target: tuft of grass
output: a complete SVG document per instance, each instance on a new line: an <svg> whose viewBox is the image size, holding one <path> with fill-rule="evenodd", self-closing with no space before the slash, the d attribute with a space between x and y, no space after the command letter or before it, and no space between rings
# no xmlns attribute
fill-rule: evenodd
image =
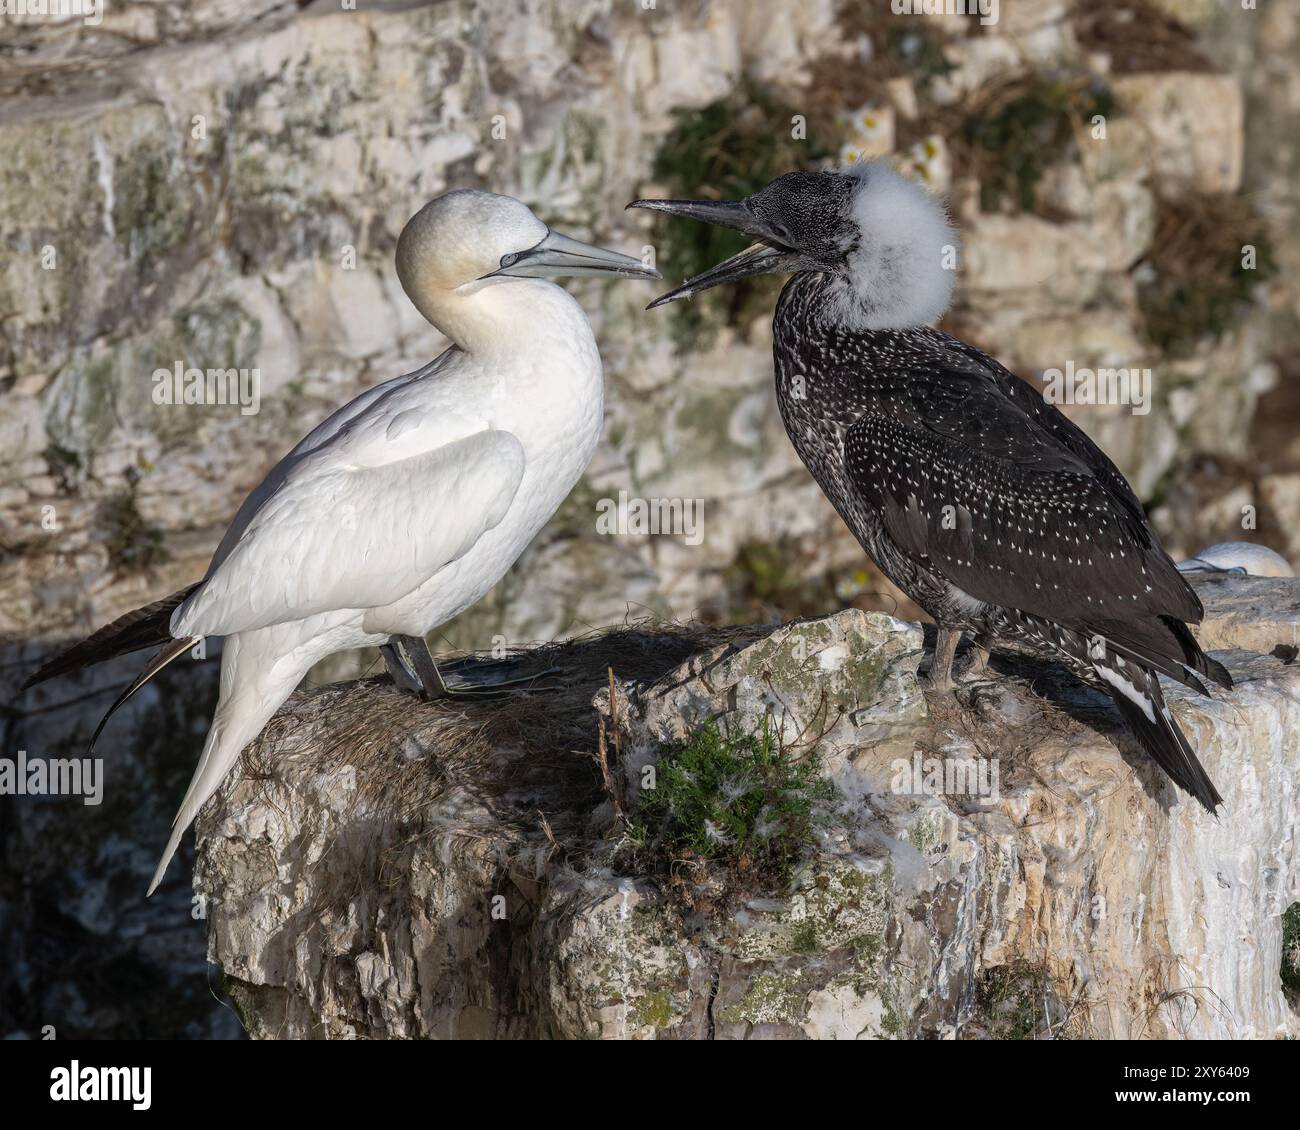
<svg viewBox="0 0 1300 1130"><path fill-rule="evenodd" d="M997 1040L1030 1040L1052 1035L1047 1024L1055 1003L1050 979L1044 967L1020 959L1012 963L983 970L977 978L975 1003L977 1028L985 1038Z"/></svg>
<svg viewBox="0 0 1300 1130"><path fill-rule="evenodd" d="M706 723L686 741L667 749L656 764L655 787L641 791L630 837L641 861L671 864L680 860L721 864L758 879L785 880L807 845L815 841L821 811L835 796L832 784L820 775L816 752L797 757L784 747L766 716L757 733L721 732L714 722Z"/></svg>
<svg viewBox="0 0 1300 1130"><path fill-rule="evenodd" d="M1115 105L1109 88L1097 82L1035 75L1026 80L1017 78L992 89L962 125L961 138L968 150L970 166L981 182L981 208L988 213L1010 205L1027 212L1034 210L1037 186L1046 169L1065 157L1075 143L1076 130L1087 126L1095 114L1111 118Z"/></svg>
<svg viewBox="0 0 1300 1130"><path fill-rule="evenodd" d="M1281 976L1283 987L1290 993L1300 996L1300 901L1290 905L1283 915L1282 922L1283 926Z"/></svg>
<svg viewBox="0 0 1300 1130"><path fill-rule="evenodd" d="M653 175L671 197L741 199L756 192L780 175L808 167L825 154L808 127L807 138L792 137L796 110L757 84L746 81L726 96L699 110L677 112L675 125L661 143L654 160ZM720 325L742 326L755 315L759 297L769 305L776 278L744 280L672 305L672 335L680 352L706 345ZM752 240L740 232L660 215L656 221L655 236L660 268L674 283L698 273L743 250Z"/></svg>

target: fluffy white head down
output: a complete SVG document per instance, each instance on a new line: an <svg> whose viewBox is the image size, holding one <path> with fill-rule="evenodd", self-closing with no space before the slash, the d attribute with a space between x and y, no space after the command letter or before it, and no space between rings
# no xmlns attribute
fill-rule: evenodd
<svg viewBox="0 0 1300 1130"><path fill-rule="evenodd" d="M432 293L451 291L497 270L503 255L529 250L548 235L548 227L524 204L514 198L474 189L451 191L427 203L404 227L396 249L396 267L402 286L415 305L421 309Z"/></svg>
<svg viewBox="0 0 1300 1130"><path fill-rule="evenodd" d="M837 312L843 323L859 330L901 329L926 325L940 317L949 307L955 280L959 239L943 205L920 185L897 174L882 161L873 161L850 167L844 171L859 182L850 213L859 230L859 246L847 256L848 278Z"/></svg>

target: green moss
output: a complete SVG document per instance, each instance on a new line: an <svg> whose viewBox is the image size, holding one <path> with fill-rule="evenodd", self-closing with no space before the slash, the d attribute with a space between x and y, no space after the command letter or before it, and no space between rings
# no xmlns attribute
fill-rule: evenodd
<svg viewBox="0 0 1300 1130"><path fill-rule="evenodd" d="M666 991L655 991L643 995L634 1002L632 1009L634 1019L637 1024L662 1029L669 1026L674 1016L670 994Z"/></svg>
<svg viewBox="0 0 1300 1130"><path fill-rule="evenodd" d="M804 895L806 919L814 928L818 948L826 952L850 948L854 954L856 970L867 987L874 991L880 987L885 948L884 939L892 890L892 871L888 867L880 873L867 873L852 867L838 867L819 876L817 883Z"/></svg>
<svg viewBox="0 0 1300 1130"><path fill-rule="evenodd" d="M906 67L906 71L924 93L935 79L946 75L956 68L943 52L944 37L928 22L900 23L894 18L884 33L884 49Z"/></svg>
<svg viewBox="0 0 1300 1130"><path fill-rule="evenodd" d="M733 561L724 574L730 588L741 598L766 603L776 603L791 590L802 585L803 579L790 566L785 548L773 542L747 542L740 546Z"/></svg>
<svg viewBox="0 0 1300 1130"><path fill-rule="evenodd" d="M663 140L654 160L653 174L671 197L702 197L708 195L723 199L740 199L752 194L780 175L806 167L826 154L810 132L805 140L792 137L792 121L799 111L782 103L756 84L745 82L723 98L699 110L678 112L675 126ZM739 282L672 305L672 337L681 351L705 346L719 325L743 326L760 308L768 309L779 280L771 278ZM660 216L656 231L659 267L674 283L699 272L742 250L751 242L744 234L709 225Z"/></svg>
<svg viewBox="0 0 1300 1130"><path fill-rule="evenodd" d="M884 999L880 1027L883 1034L891 1038L900 1038L903 1034L903 1024L897 1013L892 1000Z"/></svg>
<svg viewBox="0 0 1300 1130"><path fill-rule="evenodd" d="M962 137L971 150L981 187L981 208L992 213L1010 202L1026 212L1034 209L1036 188L1045 171L1068 154L1075 141L1077 127L1088 124L1094 115L1111 116L1115 108L1109 88L1096 83L1036 76L1001 101L968 117L962 127Z"/></svg>
<svg viewBox="0 0 1300 1130"><path fill-rule="evenodd" d="M740 545L733 560L722 572L729 599L728 618L734 622L767 622L777 615L782 621L827 615L841 609L845 602L837 592L839 579L826 570L818 571L812 554L795 538L783 538L773 541L749 541Z"/></svg>
<svg viewBox="0 0 1300 1130"><path fill-rule="evenodd" d="M774 881L786 879L805 846L814 841L823 806L834 797L833 786L820 775L816 753L797 758L783 748L766 717L756 735L734 730L725 735L710 721L687 740L667 750L657 762L655 788L641 791L632 835L640 865L667 868L682 858L719 862Z"/></svg>
<svg viewBox="0 0 1300 1130"><path fill-rule="evenodd" d="M883 939L879 934L871 933L864 933L854 938L852 944L857 953L859 964L869 969L873 969L879 966L883 953Z"/></svg>
<svg viewBox="0 0 1300 1130"><path fill-rule="evenodd" d="M791 948L794 953L802 955L814 954L820 950L816 924L811 919L806 919L796 925L791 935Z"/></svg>
<svg viewBox="0 0 1300 1130"><path fill-rule="evenodd" d="M260 345L261 323L250 317L235 301L224 299L217 301L198 303L177 313L173 321L183 347L186 366L204 369L252 368Z"/></svg>
<svg viewBox="0 0 1300 1130"><path fill-rule="evenodd" d="M1300 994L1300 901L1289 906L1282 919L1283 928L1282 945L1281 978L1284 988L1294 994Z"/></svg>
<svg viewBox="0 0 1300 1130"><path fill-rule="evenodd" d="M726 1023L770 1024L774 1023L797 1024L803 1019L808 991L812 987L811 978L792 974L776 973L763 973L756 977L745 996L737 1003L720 1011L719 1018Z"/></svg>
<svg viewBox="0 0 1300 1130"><path fill-rule="evenodd" d="M163 543L163 531L143 518L138 508L134 480L129 480L125 490L106 499L100 504L98 518L104 530L104 543L115 570L122 573L143 571L165 562L171 558Z"/></svg>
<svg viewBox="0 0 1300 1130"><path fill-rule="evenodd" d="M86 360L78 378L74 371L74 380L78 380L84 406L80 411L81 423L86 432L86 439L92 446L106 443L116 427L114 408L115 398L115 354L102 354Z"/></svg>
<svg viewBox="0 0 1300 1130"><path fill-rule="evenodd" d="M118 164L114 179L113 223L118 238L133 257L144 259L156 256L180 242L187 232L187 208L169 177L169 165L166 155L152 143L139 145Z"/></svg>
<svg viewBox="0 0 1300 1130"><path fill-rule="evenodd" d="M1204 339L1218 339L1231 330L1248 310L1253 288L1276 272L1277 266L1265 223L1247 197L1204 195L1157 201L1155 232L1149 256L1136 272L1140 329L1145 340L1169 358L1190 356ZM1255 247L1255 267L1243 267L1243 247Z"/></svg>

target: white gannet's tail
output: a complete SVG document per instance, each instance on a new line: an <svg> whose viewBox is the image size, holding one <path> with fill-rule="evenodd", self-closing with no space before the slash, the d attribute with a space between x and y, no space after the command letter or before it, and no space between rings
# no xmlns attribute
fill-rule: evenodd
<svg viewBox="0 0 1300 1130"><path fill-rule="evenodd" d="M198 764L174 820L169 840L145 896L153 895L178 847L181 838L205 802L212 796L244 750L292 693L317 656L309 655L274 656L266 646L259 647L275 629L227 636L224 646L221 675L221 695Z"/></svg>

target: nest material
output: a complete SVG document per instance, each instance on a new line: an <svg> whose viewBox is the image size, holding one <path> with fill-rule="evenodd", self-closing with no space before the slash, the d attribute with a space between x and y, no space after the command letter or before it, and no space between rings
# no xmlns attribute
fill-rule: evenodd
<svg viewBox="0 0 1300 1130"><path fill-rule="evenodd" d="M440 669L454 682L477 682L482 667L509 664L511 679L536 677L536 682L502 695L477 699L466 694L428 703L398 689L386 676L297 692L244 754L244 780L267 781L309 776L318 781L342 770L356 773L351 808L386 812L395 823L421 823L431 801L459 788L492 813L492 826L542 834L539 811L550 821L551 835L562 842L582 840L591 813L604 801L606 792L596 757L601 722L591 700L608 682L611 668L619 679L653 683L696 652L737 636L744 629L712 629L694 625L636 626L512 653L505 661L471 656L440 662Z"/></svg>
<svg viewBox="0 0 1300 1130"><path fill-rule="evenodd" d="M1219 70L1199 49L1195 32L1146 0L1087 0L1076 6L1073 21L1076 38L1082 49L1090 53L1103 54L1110 59L1110 72L1115 75L1158 72L1215 72Z"/></svg>

